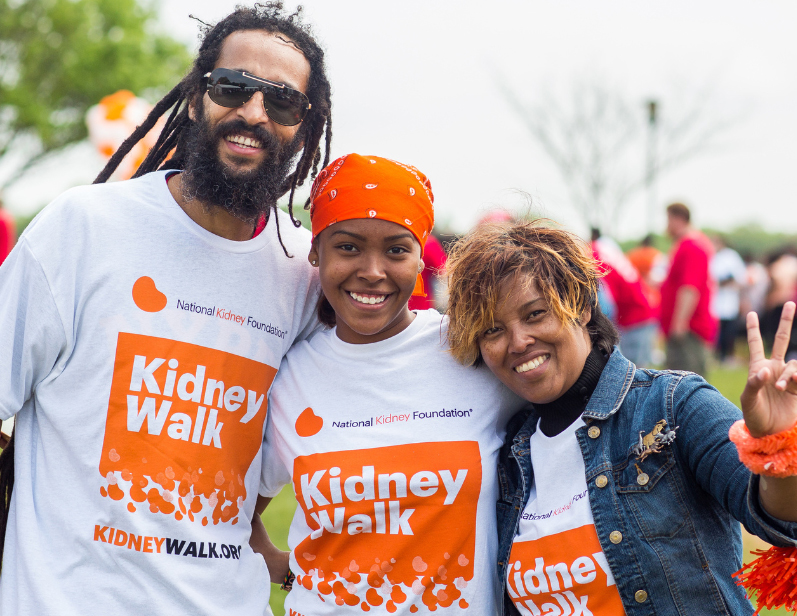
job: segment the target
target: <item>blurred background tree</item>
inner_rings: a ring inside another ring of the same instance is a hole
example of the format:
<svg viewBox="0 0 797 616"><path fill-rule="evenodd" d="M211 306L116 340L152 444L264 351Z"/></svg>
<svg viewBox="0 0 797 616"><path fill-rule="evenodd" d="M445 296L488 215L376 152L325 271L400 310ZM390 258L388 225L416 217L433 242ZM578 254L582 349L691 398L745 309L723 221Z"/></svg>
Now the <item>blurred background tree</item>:
<svg viewBox="0 0 797 616"><path fill-rule="evenodd" d="M142 5L134 0L0 0L0 188L16 180L33 164L46 155L87 137L85 112L104 96L121 89L126 89L153 102L180 80L190 63L190 53L183 44L155 29L155 8Z"/></svg>
<svg viewBox="0 0 797 616"><path fill-rule="evenodd" d="M741 118L725 115L717 110L710 82L699 89L680 86L664 98L666 113L657 113L658 102L652 101L644 103L626 93L607 79L592 75L575 79L563 90L546 89L536 92L530 101L524 100L518 87L496 72L496 81L505 100L527 129L530 136L553 163L564 181L572 204L588 227L598 227L612 234L633 197L647 188L649 192L660 175L682 165L694 157L720 145L720 140ZM652 193L653 211L648 211L649 231L655 231L655 215L661 206Z"/></svg>

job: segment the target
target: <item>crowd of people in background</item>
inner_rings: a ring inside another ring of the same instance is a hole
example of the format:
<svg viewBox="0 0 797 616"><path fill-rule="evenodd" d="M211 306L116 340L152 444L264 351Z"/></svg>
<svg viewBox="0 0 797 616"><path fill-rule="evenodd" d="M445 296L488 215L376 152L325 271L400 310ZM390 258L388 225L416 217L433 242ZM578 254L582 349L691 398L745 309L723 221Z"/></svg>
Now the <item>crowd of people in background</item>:
<svg viewBox="0 0 797 616"><path fill-rule="evenodd" d="M766 256L763 263L750 253L741 256L722 235L714 234L709 237L693 226L689 208L680 202L667 206L667 234L673 243L668 255L654 247L654 236L648 235L635 247L624 253L616 242L596 229L592 229L592 245L595 258L603 264L605 273L602 283L602 306L621 332L621 347L625 355L641 368L662 365L670 369L687 370L706 376L708 358L713 352L720 365L731 367L743 364L735 354L736 341L745 337L744 316L751 311L759 315L763 337L769 348L773 344L781 312L785 303L797 299L797 246L787 246ZM797 358L797 342L791 340L786 360ZM659 335L665 349L664 357L655 353Z"/></svg>

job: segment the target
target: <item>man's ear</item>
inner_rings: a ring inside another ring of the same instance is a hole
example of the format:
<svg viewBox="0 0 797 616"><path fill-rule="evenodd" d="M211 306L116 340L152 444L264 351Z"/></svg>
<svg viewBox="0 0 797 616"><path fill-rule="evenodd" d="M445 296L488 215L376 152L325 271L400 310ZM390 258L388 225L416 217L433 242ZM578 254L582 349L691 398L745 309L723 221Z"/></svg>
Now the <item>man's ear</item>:
<svg viewBox="0 0 797 616"><path fill-rule="evenodd" d="M204 93L195 93L189 98L188 107L188 113L189 119L195 122L197 121L198 107L201 107L201 97L204 96Z"/></svg>

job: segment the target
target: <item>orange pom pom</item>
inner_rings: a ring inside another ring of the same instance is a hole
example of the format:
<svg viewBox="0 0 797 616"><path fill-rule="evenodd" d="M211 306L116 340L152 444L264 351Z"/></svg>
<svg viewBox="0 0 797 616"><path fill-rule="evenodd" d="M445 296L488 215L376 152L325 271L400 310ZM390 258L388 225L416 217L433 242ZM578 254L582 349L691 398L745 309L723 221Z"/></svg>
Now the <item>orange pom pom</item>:
<svg viewBox="0 0 797 616"><path fill-rule="evenodd" d="M755 474L782 478L797 475L797 424L790 429L782 432L758 438L752 436L746 426L744 420L739 420L732 425L729 431L729 439L736 445L740 461Z"/></svg>
<svg viewBox="0 0 797 616"><path fill-rule="evenodd" d="M767 550L757 550L752 553L759 557L733 574L737 584L756 594L756 600L757 608L753 615L758 615L763 608L772 609L779 607L784 607L790 611L797 611L797 548L783 548L774 546Z"/></svg>

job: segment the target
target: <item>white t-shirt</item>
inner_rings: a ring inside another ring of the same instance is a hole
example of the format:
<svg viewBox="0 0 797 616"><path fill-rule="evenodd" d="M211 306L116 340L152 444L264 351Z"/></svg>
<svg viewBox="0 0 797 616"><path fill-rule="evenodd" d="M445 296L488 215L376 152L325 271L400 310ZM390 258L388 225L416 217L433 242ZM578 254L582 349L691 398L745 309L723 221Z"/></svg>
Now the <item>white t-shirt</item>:
<svg viewBox="0 0 797 616"><path fill-rule="evenodd" d="M273 497L284 484L292 481L298 505L289 533L290 565L297 578L285 603L287 613L309 616L333 614L462 614L497 614L500 592L496 563L497 543L495 504L497 497L497 453L503 442L506 421L523 404L485 368L464 367L455 362L444 344L447 321L434 310L418 311L412 323L398 335L377 343L358 345L342 342L332 329L292 348L272 389L260 494Z"/></svg>
<svg viewBox="0 0 797 616"><path fill-rule="evenodd" d="M726 247L716 253L710 263L710 271L713 278L718 282L731 280L735 283L718 287L713 297L713 310L717 317L724 320L736 319L739 315L740 309L740 300L741 288L746 284L746 267L740 255L733 249Z"/></svg>
<svg viewBox="0 0 797 616"><path fill-rule="evenodd" d="M319 283L306 259L310 237L281 215L281 235L294 259L285 258L272 221L258 237L240 243L206 232L188 217L170 195L163 171L131 181L72 189L53 202L33 221L0 271L0 419L16 414L15 479L0 585L0 613L9 615L218 614L229 611L247 616L267 614L270 582L263 559L247 545L258 490L268 389L292 341L314 327Z"/></svg>
<svg viewBox="0 0 797 616"><path fill-rule="evenodd" d="M515 605L523 616L539 616L543 614L578 614L600 616L616 616L624 613L621 599L596 533L586 483L584 462L575 432L584 426L583 420L579 419L560 434L549 438L539 429L531 436L529 444L534 480L527 505L522 513L507 569L507 590Z"/></svg>

